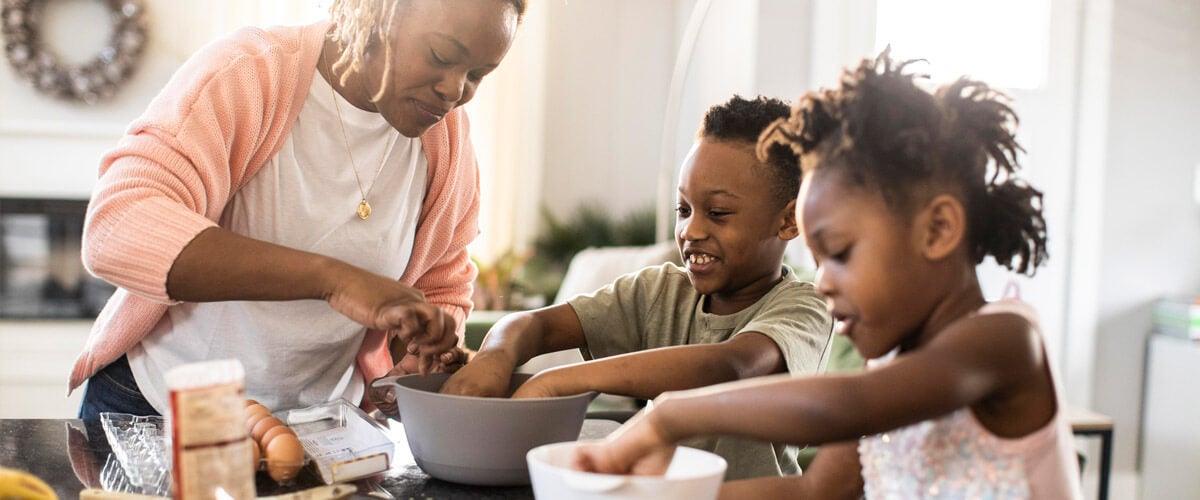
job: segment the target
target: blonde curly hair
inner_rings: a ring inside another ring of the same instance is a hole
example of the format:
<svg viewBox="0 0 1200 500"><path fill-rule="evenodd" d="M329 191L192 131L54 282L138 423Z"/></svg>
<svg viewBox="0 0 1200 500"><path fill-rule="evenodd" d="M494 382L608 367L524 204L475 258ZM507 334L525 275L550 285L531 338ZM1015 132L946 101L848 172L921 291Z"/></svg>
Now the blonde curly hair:
<svg viewBox="0 0 1200 500"><path fill-rule="evenodd" d="M341 54L331 66L333 73L338 75L340 84L345 85L351 73L360 72L363 68L366 51L373 36L386 40L390 38L394 19L400 4L403 0L332 0L330 7L330 18L335 26L329 35L338 45ZM391 47L387 44L383 44L384 75L390 73L392 64ZM513 4L518 14L518 22L522 18L526 8L526 0L506 0ZM380 82L379 89L372 95L371 101L379 101L386 90L387 78Z"/></svg>

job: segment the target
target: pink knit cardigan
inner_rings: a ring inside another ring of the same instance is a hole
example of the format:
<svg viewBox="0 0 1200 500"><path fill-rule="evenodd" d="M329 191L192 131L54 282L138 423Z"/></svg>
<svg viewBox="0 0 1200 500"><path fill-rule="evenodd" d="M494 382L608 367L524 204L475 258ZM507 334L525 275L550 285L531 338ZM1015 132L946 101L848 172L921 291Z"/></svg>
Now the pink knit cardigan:
<svg viewBox="0 0 1200 500"><path fill-rule="evenodd" d="M200 231L216 225L228 202L282 146L306 99L329 23L324 22L301 27L240 30L228 39L212 43L187 60L139 119L133 122L118 145L103 157L85 225L82 259L90 272L120 287L101 312L70 375L69 392L140 342L175 302L166 294L166 275L180 252ZM422 290L428 301L441 307L457 319L460 335L471 304L471 285L477 273L465 248L477 235L479 202L478 173L466 115L460 107L420 137L430 168L411 259L400 281ZM357 355L357 365L367 381L386 374L393 366L384 331L369 330Z"/></svg>

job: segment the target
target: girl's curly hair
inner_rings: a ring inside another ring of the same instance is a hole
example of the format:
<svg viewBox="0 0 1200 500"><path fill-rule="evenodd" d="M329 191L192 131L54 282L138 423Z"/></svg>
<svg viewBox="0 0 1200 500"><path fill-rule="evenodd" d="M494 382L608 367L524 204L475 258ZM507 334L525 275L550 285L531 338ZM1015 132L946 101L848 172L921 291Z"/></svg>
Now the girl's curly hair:
<svg viewBox="0 0 1200 500"><path fill-rule="evenodd" d="M917 86L916 75L904 71L914 60L894 63L886 50L873 60L865 58L856 68L844 70L838 89L823 89L804 95L792 110L791 117L774 122L759 139L759 155L778 143L789 146L801 156L805 173L818 169L839 169L848 182L879 191L888 205L907 214L929 189L947 191L963 200L968 219L968 240L973 260L979 264L988 254L1010 270L1031 275L1047 257L1046 223L1042 213L1042 193L1017 176L1019 151L1023 151L1015 139L1016 115L1005 96L981 82L961 78L930 93Z"/></svg>

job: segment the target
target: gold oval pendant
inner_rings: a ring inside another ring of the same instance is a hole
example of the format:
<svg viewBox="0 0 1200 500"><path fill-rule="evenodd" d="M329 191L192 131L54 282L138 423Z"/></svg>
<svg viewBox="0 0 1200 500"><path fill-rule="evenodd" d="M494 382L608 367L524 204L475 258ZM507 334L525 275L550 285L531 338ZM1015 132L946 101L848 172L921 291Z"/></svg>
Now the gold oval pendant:
<svg viewBox="0 0 1200 500"><path fill-rule="evenodd" d="M365 220L371 215L372 210L368 202L365 199L358 205L356 213L360 219Z"/></svg>

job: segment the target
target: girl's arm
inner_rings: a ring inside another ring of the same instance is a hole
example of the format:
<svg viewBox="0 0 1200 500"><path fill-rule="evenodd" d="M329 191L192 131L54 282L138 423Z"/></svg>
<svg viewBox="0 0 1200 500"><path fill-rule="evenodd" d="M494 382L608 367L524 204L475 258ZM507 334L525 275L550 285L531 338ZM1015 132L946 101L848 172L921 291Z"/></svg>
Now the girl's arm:
<svg viewBox="0 0 1200 500"><path fill-rule="evenodd" d="M554 368L540 373L522 386L513 397L547 397L574 394L590 391L652 399L667 391L688 389L786 371L785 361L776 343L766 336L755 332L745 332L719 344L691 345L657 348Z"/></svg>
<svg viewBox="0 0 1200 500"><path fill-rule="evenodd" d="M822 499L857 499L863 496L863 482L861 474L861 465L857 450L858 440L844 442L823 444L809 467L800 476L768 477L727 482L722 485L719 498L731 500L750 498L799 498Z"/></svg>
<svg viewBox="0 0 1200 500"><path fill-rule="evenodd" d="M511 375L516 367L543 353L583 347L585 341L582 326L572 307L566 304L560 304L533 311L515 313L506 316L496 323L485 337L478 352L471 361L448 380L442 389L443 393L474 396L505 397Z"/></svg>
<svg viewBox="0 0 1200 500"><path fill-rule="evenodd" d="M1035 431L1053 416L1055 409L1051 382L1045 371L1040 340L1025 319L1011 314L987 314L958 321L927 344L899 355L896 360L882 367L855 375L795 378L772 378L769 382L704 389L669 395L651 412L673 442L700 435L733 435L776 442L805 444L847 440L904 426L950 413L954 410L988 401L1002 403L1032 390L1039 394L1031 408L1008 407L1013 419L1025 420L1024 433ZM1042 389L1049 389L1048 399Z"/></svg>
<svg viewBox="0 0 1200 500"><path fill-rule="evenodd" d="M603 472L623 473L655 449L701 435L723 435L797 444L813 444L850 440L940 416L960 408L985 403L1000 410L1008 426L996 433L1005 436L1021 436L1044 425L1056 412L1052 383L1045 369L1040 340L1025 319L1011 314L989 314L964 319L949 327L928 344L903 354L886 366L855 375L793 378L777 376L663 395L643 417L626 425L641 428L615 434L606 446L584 452L603 456L590 462L604 464ZM622 436L650 436L633 445L622 441Z"/></svg>

